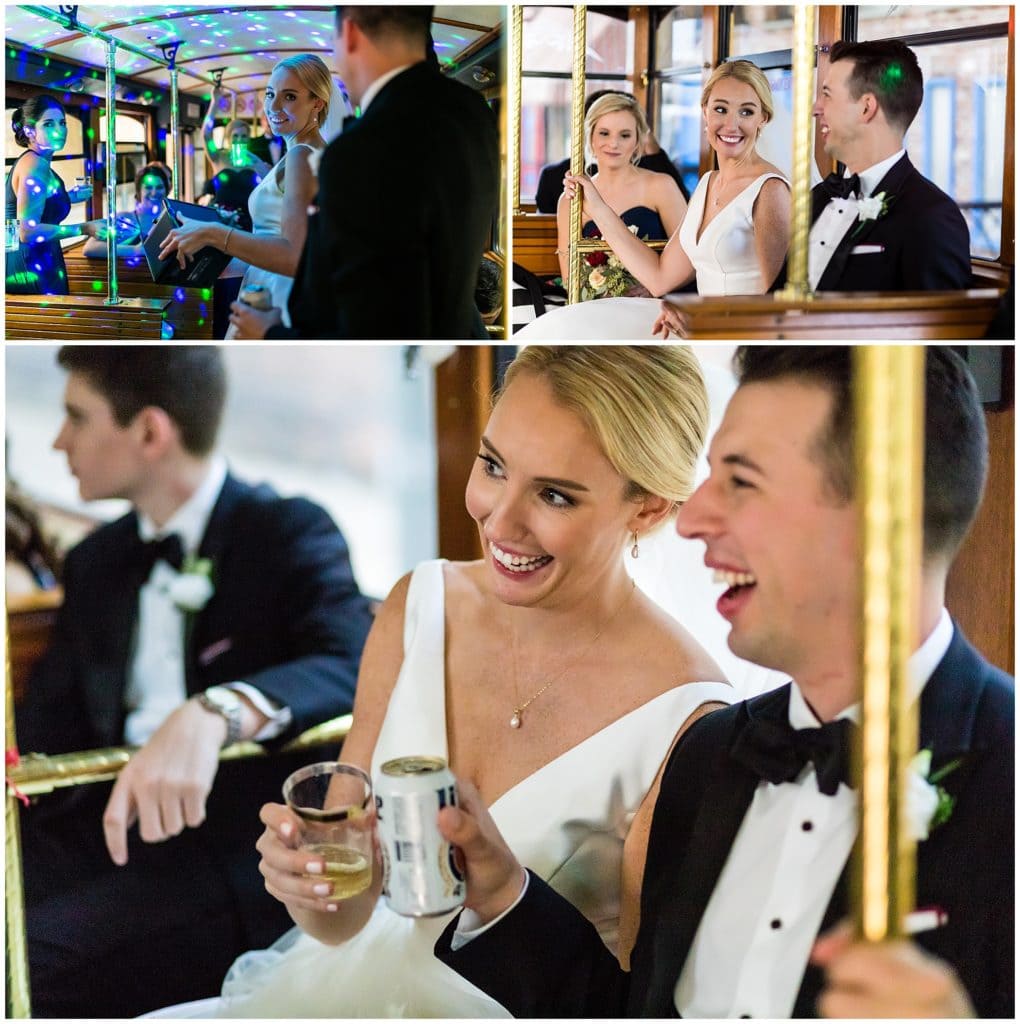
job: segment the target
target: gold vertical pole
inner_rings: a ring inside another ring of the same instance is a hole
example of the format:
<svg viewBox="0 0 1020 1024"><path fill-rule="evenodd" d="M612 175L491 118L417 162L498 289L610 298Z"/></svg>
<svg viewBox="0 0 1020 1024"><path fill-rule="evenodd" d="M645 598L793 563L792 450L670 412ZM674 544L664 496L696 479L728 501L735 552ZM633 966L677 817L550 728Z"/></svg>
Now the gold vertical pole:
<svg viewBox="0 0 1020 1024"><path fill-rule="evenodd" d="M855 458L861 515L861 550L862 554L860 674L862 693L862 726L857 754L860 802L860 829L851 868L857 934L871 942L900 936L905 915L913 909L915 882L915 843L906 832L904 800L909 765L918 748L917 702L910 700L907 661L918 639L923 470L923 420L925 349L918 346L861 346L854 349Z"/></svg>
<svg viewBox="0 0 1020 1024"><path fill-rule="evenodd" d="M521 214L520 191L520 179L522 99L523 43L523 6L518 4L511 7L511 92L509 138L510 144L510 158L512 181L512 211L514 215Z"/></svg>
<svg viewBox="0 0 1020 1024"><path fill-rule="evenodd" d="M797 300L811 297L808 270L808 239L811 223L811 185L810 164L813 148L812 111L814 104L814 80L816 17L815 5L797 4L794 11L793 63L793 134L794 142L792 176L792 222L786 286L775 295L781 300Z"/></svg>
<svg viewBox="0 0 1020 1024"><path fill-rule="evenodd" d="M6 949L6 1014L8 1018L26 1018L31 1016L29 980L18 801L10 787L5 785L5 927ZM17 751L14 715L13 686L11 676L8 621L5 613L4 624L5 677L5 749L9 752Z"/></svg>
<svg viewBox="0 0 1020 1024"><path fill-rule="evenodd" d="M584 104L586 65L586 6L578 5L574 7L573 34L573 47L571 133L571 173L575 175L585 173ZM570 206L568 260L568 303L580 302L581 269L580 264L582 258L577 244L581 234L582 224L583 190L578 189Z"/></svg>

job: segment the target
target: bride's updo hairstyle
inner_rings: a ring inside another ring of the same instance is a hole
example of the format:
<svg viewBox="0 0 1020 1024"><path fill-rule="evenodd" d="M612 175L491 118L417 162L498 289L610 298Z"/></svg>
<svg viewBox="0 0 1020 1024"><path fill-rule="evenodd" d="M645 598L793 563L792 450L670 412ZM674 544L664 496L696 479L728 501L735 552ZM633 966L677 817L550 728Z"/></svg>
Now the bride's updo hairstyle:
<svg viewBox="0 0 1020 1024"><path fill-rule="evenodd" d="M64 107L55 96L45 93L41 93L30 98L12 112L12 128L16 144L23 148L29 148L31 140L25 132L26 128L35 126L48 109L55 108L64 114Z"/></svg>
<svg viewBox="0 0 1020 1024"><path fill-rule="evenodd" d="M732 78L751 87L759 100L766 123L771 122L774 115L774 103L771 88L765 75L753 62L741 59L725 62L717 67L709 77L702 92L701 101L702 110L707 106L713 88L722 79Z"/></svg>
<svg viewBox="0 0 1020 1024"><path fill-rule="evenodd" d="M592 144L593 134L598 120L605 115L623 111L633 115L636 123L636 147L630 161L636 165L641 158L645 141L650 133L650 128L643 110L634 97L624 93L610 92L593 102L585 117L585 137L590 154L595 151Z"/></svg>
<svg viewBox="0 0 1020 1024"><path fill-rule="evenodd" d="M520 377L531 374L545 379L559 405L579 416L591 431L613 468L627 481L626 497L632 501L648 495L664 497L677 504L686 500L694 490L695 463L705 443L709 419L708 396L698 362L689 346L528 346L520 352L506 371L503 390Z"/></svg>
<svg viewBox="0 0 1020 1024"><path fill-rule="evenodd" d="M273 68L284 68L293 71L312 95L323 102L323 107L318 111L317 122L320 126L324 124L329 113L332 84L330 71L319 56L312 54L295 54L280 60Z"/></svg>

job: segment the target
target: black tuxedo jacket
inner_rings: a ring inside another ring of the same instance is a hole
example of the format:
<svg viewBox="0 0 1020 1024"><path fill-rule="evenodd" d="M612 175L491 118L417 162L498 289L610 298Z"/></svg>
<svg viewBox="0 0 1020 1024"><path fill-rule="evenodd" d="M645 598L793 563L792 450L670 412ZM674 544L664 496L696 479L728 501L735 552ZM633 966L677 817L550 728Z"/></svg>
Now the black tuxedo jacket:
<svg viewBox="0 0 1020 1024"><path fill-rule="evenodd" d="M273 327L266 337L322 339L484 339L486 335L474 299L481 258L499 204L499 148L497 122L482 97L422 62L400 73L383 87L363 115L326 148L319 169L318 213L309 218L308 235L289 300L292 329Z"/></svg>
<svg viewBox="0 0 1020 1024"><path fill-rule="evenodd" d="M872 195L885 192L889 200L887 212L876 220L855 223L844 235L818 283L816 291L911 291L967 289L971 284L971 274L968 227L955 201L918 172L906 154L889 169ZM831 199L824 183L819 183L812 191L812 222L816 221ZM787 278L785 264L773 288L781 287ZM859 247L870 247L871 251L855 252Z"/></svg>
<svg viewBox="0 0 1020 1024"><path fill-rule="evenodd" d="M314 724L351 710L360 656L370 624L370 610L353 577L345 541L325 510L302 498L282 499L265 486L251 487L228 475L210 518L198 555L212 560L215 592L205 607L186 622L185 670L188 693L232 681L246 681L292 712L292 723L273 743L275 747ZM290 922L282 907L265 892L254 844L262 829L257 813L262 802L281 800L281 784L291 770L320 757L307 752L222 764L208 799L205 824L146 850L132 831L128 867L115 869L103 849L100 817L110 785L94 784L47 796L22 813L31 936L35 901L59 884L72 887L64 897L67 920L75 919L75 900L86 909L104 872L110 875L111 901L129 888L129 873L141 873L148 858L163 856L192 881L194 920L200 921L205 893L226 885L236 903L236 952L272 941ZM95 531L68 554L65 569L65 597L50 647L34 671L16 719L19 749L53 754L123 743L123 701L137 617L139 580L127 557L137 538L137 518L134 512ZM135 921L144 928L159 902L159 883L155 879L152 904L105 908L127 934ZM62 846L72 843L78 848L53 864ZM192 996L167 988L163 1000Z"/></svg>
<svg viewBox="0 0 1020 1024"><path fill-rule="evenodd" d="M449 947L454 921L437 943L437 956L509 1008L515 1016L674 1016L673 992L706 907L760 780L727 755L734 734L753 716L787 719L790 685L698 720L677 746L666 768L654 814L642 890L640 929L628 973L624 973L581 914L533 875L521 905L496 925L454 954ZM954 965L981 1016L1013 1017L1014 692L1012 679L983 660L957 630L949 650L924 689L921 702L921 746L933 749L932 770L960 756L965 762L941 783L957 800L951 817L918 847L918 906L937 905L948 910L948 925L917 937L919 943ZM821 972L809 965L794 1007L794 1016L816 1016L815 1000L822 983ZM847 913L845 871L836 887L822 925L823 931Z"/></svg>

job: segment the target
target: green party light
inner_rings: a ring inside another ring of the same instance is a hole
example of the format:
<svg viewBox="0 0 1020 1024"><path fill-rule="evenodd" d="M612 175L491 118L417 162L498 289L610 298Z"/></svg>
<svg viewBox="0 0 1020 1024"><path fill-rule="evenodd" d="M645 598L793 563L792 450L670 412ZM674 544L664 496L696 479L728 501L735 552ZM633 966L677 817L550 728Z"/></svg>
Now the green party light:
<svg viewBox="0 0 1020 1024"><path fill-rule="evenodd" d="M212 296L212 290L208 288L202 288L201 291L201 298L204 300L209 300Z"/></svg>
<svg viewBox="0 0 1020 1024"><path fill-rule="evenodd" d="M882 73L883 85L888 89L893 89L899 86L904 81L904 71L902 65L898 63L894 63L886 67Z"/></svg>
<svg viewBox="0 0 1020 1024"><path fill-rule="evenodd" d="M90 283L93 291L97 292L101 292L104 286L102 281L95 279Z"/></svg>
<svg viewBox="0 0 1020 1024"><path fill-rule="evenodd" d="M86 134L89 139L92 140L95 138L95 130L91 128L86 129Z"/></svg>

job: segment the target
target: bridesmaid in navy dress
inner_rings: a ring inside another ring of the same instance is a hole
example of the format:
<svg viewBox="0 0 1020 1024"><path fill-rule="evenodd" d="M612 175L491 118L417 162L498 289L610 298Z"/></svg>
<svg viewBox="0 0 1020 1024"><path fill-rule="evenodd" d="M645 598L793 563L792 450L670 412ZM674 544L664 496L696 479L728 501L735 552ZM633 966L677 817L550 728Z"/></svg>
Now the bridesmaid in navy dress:
<svg viewBox="0 0 1020 1024"><path fill-rule="evenodd" d="M683 220L687 205L674 179L668 175L642 169L638 165L649 128L641 107L633 97L620 93L610 93L595 101L585 118L586 142L599 170L593 177L601 195L637 237L647 240L667 240ZM649 294L611 253L591 253L586 258L591 269L582 279L582 297L645 296ZM562 278L566 283L570 200L564 194L557 205L558 246L557 250ZM593 220L584 222L582 232L585 237L602 237Z"/></svg>
<svg viewBox="0 0 1020 1024"><path fill-rule="evenodd" d="M7 293L66 295L69 290L60 239L82 235L99 237L103 235L104 222L94 221L62 227L74 203L87 201L92 195L91 186L75 186L69 191L51 165L52 156L66 144L67 128L64 108L56 98L48 94L38 94L13 111L12 125L16 142L27 150L14 162L6 182L6 219L19 221L19 250L7 253L6 288Z"/></svg>

